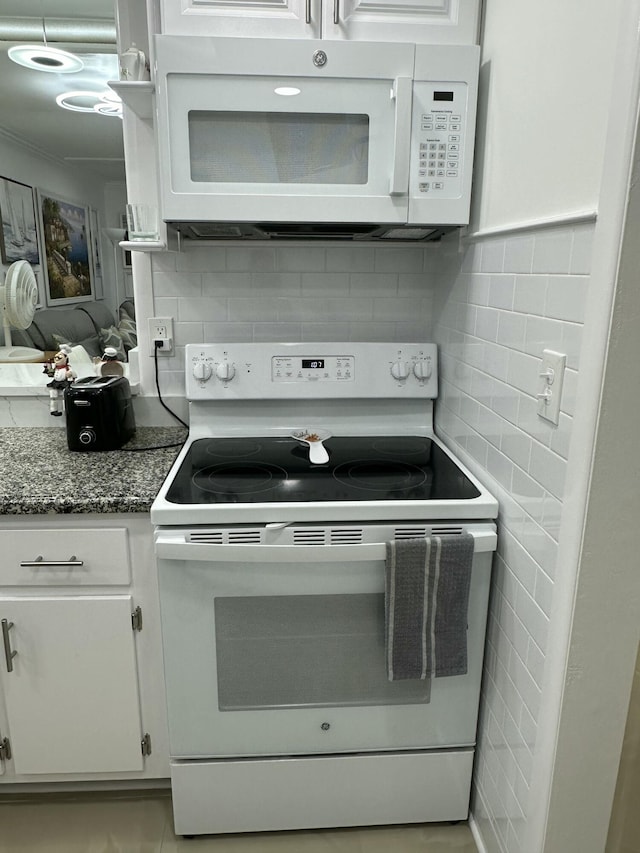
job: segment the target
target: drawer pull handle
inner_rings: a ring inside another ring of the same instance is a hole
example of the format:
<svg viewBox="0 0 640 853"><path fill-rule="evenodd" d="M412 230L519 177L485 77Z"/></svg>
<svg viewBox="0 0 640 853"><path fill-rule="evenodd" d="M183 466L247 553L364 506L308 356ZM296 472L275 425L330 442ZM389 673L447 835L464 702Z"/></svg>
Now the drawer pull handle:
<svg viewBox="0 0 640 853"><path fill-rule="evenodd" d="M17 651L11 649L11 645L9 631L13 628L14 624L13 622L8 622L4 617L1 621L3 641L7 672L13 672L13 658L17 655Z"/></svg>
<svg viewBox="0 0 640 853"><path fill-rule="evenodd" d="M45 560L40 554L34 561L20 561L20 567L72 567L76 566L80 567L84 565L83 560L78 560L76 556L72 555L67 561L53 561Z"/></svg>

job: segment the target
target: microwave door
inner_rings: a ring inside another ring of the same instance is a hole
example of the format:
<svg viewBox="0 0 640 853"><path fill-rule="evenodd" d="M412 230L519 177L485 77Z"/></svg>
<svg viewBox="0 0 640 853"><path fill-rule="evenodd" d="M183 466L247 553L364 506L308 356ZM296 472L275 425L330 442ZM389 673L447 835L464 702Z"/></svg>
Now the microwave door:
<svg viewBox="0 0 640 853"><path fill-rule="evenodd" d="M163 183L163 218L170 221L258 221L373 222L401 223L407 221L412 102L411 79L350 79L337 86L335 80L267 77L210 77L205 75L167 74L165 129L161 139L162 174L171 178Z"/></svg>

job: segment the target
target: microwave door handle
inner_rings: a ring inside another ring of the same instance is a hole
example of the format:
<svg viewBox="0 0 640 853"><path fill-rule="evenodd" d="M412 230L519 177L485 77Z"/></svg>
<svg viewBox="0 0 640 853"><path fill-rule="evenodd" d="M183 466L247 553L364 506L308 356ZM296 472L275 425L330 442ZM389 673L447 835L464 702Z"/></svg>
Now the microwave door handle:
<svg viewBox="0 0 640 853"><path fill-rule="evenodd" d="M392 173L390 185L390 196L407 195L409 182L411 127L412 94L413 84L412 78L404 77L397 77L391 91L391 98L396 101L394 135L394 148Z"/></svg>

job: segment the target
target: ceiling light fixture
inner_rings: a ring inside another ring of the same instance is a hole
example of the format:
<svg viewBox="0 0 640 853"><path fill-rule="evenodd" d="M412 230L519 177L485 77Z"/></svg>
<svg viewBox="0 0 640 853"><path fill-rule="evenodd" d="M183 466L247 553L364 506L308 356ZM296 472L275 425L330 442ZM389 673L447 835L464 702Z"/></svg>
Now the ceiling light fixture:
<svg viewBox="0 0 640 853"><path fill-rule="evenodd" d="M14 62L20 65L31 69L56 73L72 73L80 71L84 66L83 60L71 53L44 45L19 45L8 49L8 56Z"/></svg>
<svg viewBox="0 0 640 853"><path fill-rule="evenodd" d="M42 21L43 41L42 45L27 44L17 45L9 49L7 53L10 59L17 64L32 69L52 73L74 73L83 69L84 65L83 61L74 54L55 47L50 47L47 43L45 21L43 16Z"/></svg>
<svg viewBox="0 0 640 853"><path fill-rule="evenodd" d="M95 113L116 117L122 117L122 103L116 94L109 91L98 92L89 90L78 90L60 94L56 98L56 102L60 107L74 112Z"/></svg>

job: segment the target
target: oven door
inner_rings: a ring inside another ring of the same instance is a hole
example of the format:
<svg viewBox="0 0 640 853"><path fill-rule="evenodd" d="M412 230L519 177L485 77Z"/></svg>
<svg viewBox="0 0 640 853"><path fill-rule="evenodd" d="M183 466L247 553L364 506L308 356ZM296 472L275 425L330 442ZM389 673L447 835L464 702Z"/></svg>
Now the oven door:
<svg viewBox="0 0 640 853"><path fill-rule="evenodd" d="M475 739L492 551L495 547L495 526L474 524L475 550L468 610L468 673L462 676L392 682L387 681L384 644L384 544L302 546L189 543L184 532L159 530L156 537L171 754L173 758L324 753L472 745Z"/></svg>

